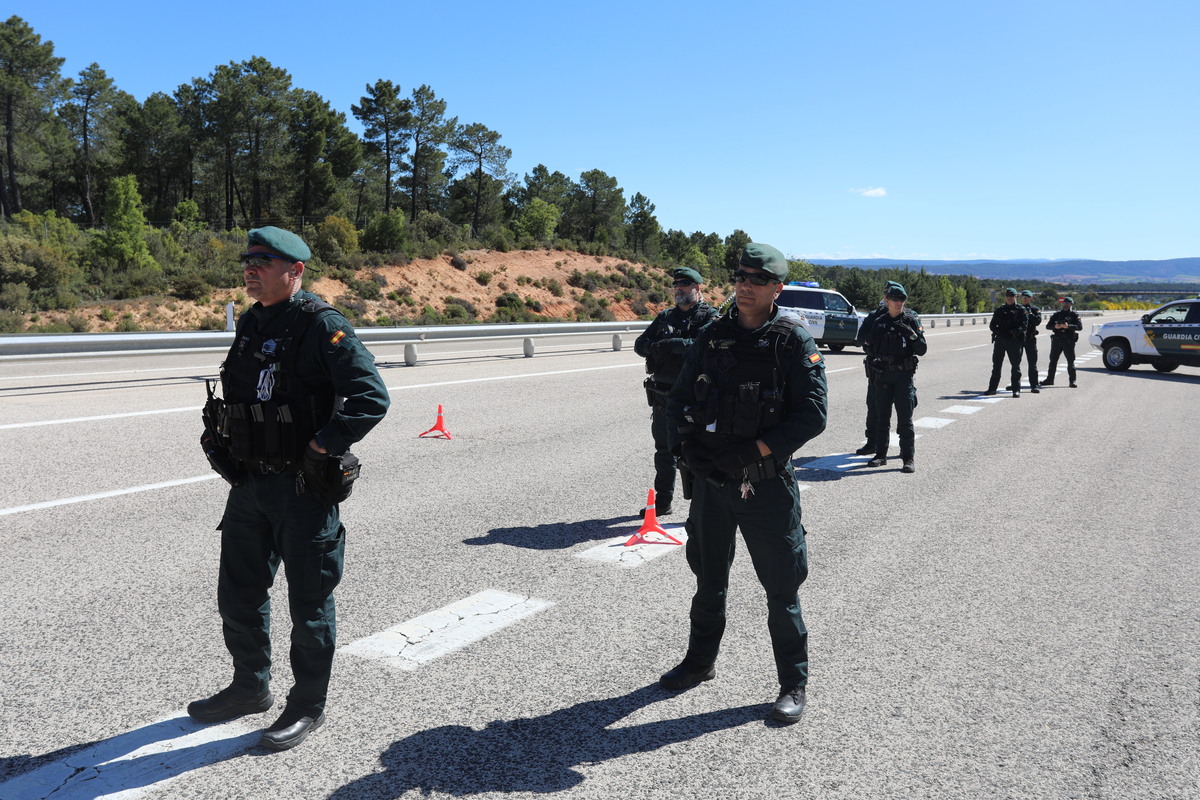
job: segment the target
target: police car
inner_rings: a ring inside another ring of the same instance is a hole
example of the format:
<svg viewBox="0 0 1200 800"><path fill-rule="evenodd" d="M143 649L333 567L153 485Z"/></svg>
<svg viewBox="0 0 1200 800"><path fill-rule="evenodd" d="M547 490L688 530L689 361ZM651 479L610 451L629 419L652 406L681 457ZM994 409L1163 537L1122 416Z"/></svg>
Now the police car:
<svg viewBox="0 0 1200 800"><path fill-rule="evenodd" d="M1102 351L1104 367L1114 371L1124 371L1134 364L1148 363L1160 372L1170 372L1181 365L1200 366L1200 299L1172 301L1135 321L1124 321L1093 325L1088 342Z"/></svg>
<svg viewBox="0 0 1200 800"><path fill-rule="evenodd" d="M818 283L810 281L786 283L776 301L782 314L795 317L814 339L818 345L823 346L834 352L839 352L847 345L859 345L857 338L862 319L865 315L860 315L849 301L838 292L820 288Z"/></svg>

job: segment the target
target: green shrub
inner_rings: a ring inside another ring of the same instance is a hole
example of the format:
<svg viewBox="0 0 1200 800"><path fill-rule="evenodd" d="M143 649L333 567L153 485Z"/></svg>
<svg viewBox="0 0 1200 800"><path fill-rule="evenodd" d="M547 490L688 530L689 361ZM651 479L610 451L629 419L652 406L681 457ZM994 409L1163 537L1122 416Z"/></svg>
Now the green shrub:
<svg viewBox="0 0 1200 800"><path fill-rule="evenodd" d="M560 282L556 279L550 279L546 283L545 287L550 291L553 296L558 297L564 297L564 290Z"/></svg>
<svg viewBox="0 0 1200 800"><path fill-rule="evenodd" d="M474 276L477 283L478 283L482 286L487 286L490 282L492 277L492 273L488 271L481 271Z"/></svg>
<svg viewBox="0 0 1200 800"><path fill-rule="evenodd" d="M119 332L135 332L143 330L130 313L125 313L118 321L115 330Z"/></svg>
<svg viewBox="0 0 1200 800"><path fill-rule="evenodd" d="M0 333L18 333L23 331L25 327L24 319L22 315L14 312L6 311L0 311Z"/></svg>
<svg viewBox="0 0 1200 800"><path fill-rule="evenodd" d="M207 316L200 319L198 326L198 330L205 331L221 331L225 329L225 321L224 317Z"/></svg>
<svg viewBox="0 0 1200 800"><path fill-rule="evenodd" d="M451 255L450 264L456 269L462 271L466 270L469 262L456 252Z"/></svg>
<svg viewBox="0 0 1200 800"><path fill-rule="evenodd" d="M86 318L78 314L70 314L66 320L69 327L72 332L77 333L86 332L90 330L91 326Z"/></svg>
<svg viewBox="0 0 1200 800"><path fill-rule="evenodd" d="M452 320L474 320L477 314L477 310L475 306L467 300L451 296L445 297L445 318Z"/></svg>
<svg viewBox="0 0 1200 800"><path fill-rule="evenodd" d="M177 278L172 285L172 295L183 300L201 302L207 300L213 288L199 275L194 273L187 273Z"/></svg>

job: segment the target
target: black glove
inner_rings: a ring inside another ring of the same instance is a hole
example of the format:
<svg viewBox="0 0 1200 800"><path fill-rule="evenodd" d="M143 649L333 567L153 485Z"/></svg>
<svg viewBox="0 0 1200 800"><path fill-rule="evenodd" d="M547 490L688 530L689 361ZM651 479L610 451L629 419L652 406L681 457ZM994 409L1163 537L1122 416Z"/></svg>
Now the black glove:
<svg viewBox="0 0 1200 800"><path fill-rule="evenodd" d="M716 469L725 474L731 476L739 475L745 467L759 460L761 456L756 440L746 440L730 447L716 455L713 459Z"/></svg>
<svg viewBox="0 0 1200 800"><path fill-rule="evenodd" d="M902 335L909 339L914 341L917 340L918 336L915 330L905 321L898 320L893 323L894 327L900 331Z"/></svg>
<svg viewBox="0 0 1200 800"><path fill-rule="evenodd" d="M678 338L667 338L655 342L651 347L651 353L654 358L660 361L682 353L683 348L682 344L683 340Z"/></svg>
<svg viewBox="0 0 1200 800"><path fill-rule="evenodd" d="M324 499L330 493L331 485L328 477L327 464L330 456L326 453L322 453L314 449L309 445L305 450L301 464L301 472L306 490Z"/></svg>
<svg viewBox="0 0 1200 800"><path fill-rule="evenodd" d="M680 446L681 456L690 471L696 476L702 478L707 478L714 472L715 468L711 452L705 447L692 441L685 441Z"/></svg>

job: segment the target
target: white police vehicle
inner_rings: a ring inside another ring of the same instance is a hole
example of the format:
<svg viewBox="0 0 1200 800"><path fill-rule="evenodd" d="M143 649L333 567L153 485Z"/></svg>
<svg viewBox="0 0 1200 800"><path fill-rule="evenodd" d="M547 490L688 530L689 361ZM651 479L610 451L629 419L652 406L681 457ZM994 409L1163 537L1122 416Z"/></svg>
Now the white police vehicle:
<svg viewBox="0 0 1200 800"><path fill-rule="evenodd" d="M839 352L847 345L860 345L857 339L861 321L867 315L858 313L852 304L838 292L820 288L818 282L797 282L786 283L776 301L782 314L797 318L819 346L823 346L834 352Z"/></svg>
<svg viewBox="0 0 1200 800"><path fill-rule="evenodd" d="M1134 364L1148 363L1160 372L1169 372L1182 365L1200 367L1200 299L1172 301L1135 321L1124 321L1093 325L1088 342L1102 351L1104 367L1114 371L1124 371Z"/></svg>

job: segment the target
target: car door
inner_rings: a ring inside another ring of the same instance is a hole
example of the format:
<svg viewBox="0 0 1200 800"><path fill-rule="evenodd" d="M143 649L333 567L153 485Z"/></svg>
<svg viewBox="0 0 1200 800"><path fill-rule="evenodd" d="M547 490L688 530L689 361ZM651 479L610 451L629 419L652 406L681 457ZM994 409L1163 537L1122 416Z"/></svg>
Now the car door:
<svg viewBox="0 0 1200 800"><path fill-rule="evenodd" d="M842 295L833 293L827 293L823 295L825 308L825 324L824 341L829 342L838 342L853 343L858 335L859 319L853 307Z"/></svg>
<svg viewBox="0 0 1200 800"><path fill-rule="evenodd" d="M782 313L799 319L801 324L814 339L820 341L825 338L826 330L824 305L819 292L813 292L791 287L785 287L781 293L777 301Z"/></svg>
<svg viewBox="0 0 1200 800"><path fill-rule="evenodd" d="M1200 358L1200 320L1197 316L1200 303L1172 303L1152 313L1143 325L1145 333L1144 341L1145 351L1140 351L1147 355L1158 355L1179 360L1183 362L1193 362Z"/></svg>

